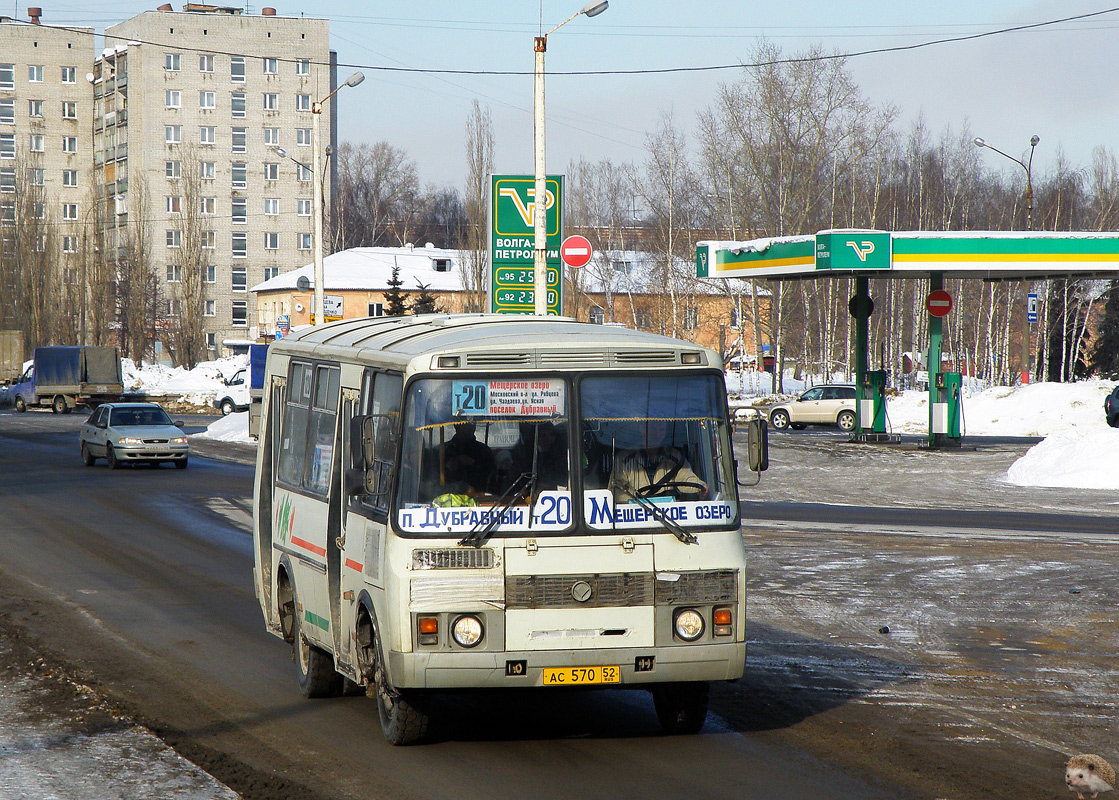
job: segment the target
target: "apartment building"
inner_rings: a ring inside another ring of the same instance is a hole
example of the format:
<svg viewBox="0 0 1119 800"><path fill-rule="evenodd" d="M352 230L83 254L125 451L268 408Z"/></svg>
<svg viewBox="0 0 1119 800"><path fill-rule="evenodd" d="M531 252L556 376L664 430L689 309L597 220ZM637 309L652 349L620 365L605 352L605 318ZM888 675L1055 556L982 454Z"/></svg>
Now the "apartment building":
<svg viewBox="0 0 1119 800"><path fill-rule="evenodd" d="M21 247L42 254L41 261L52 266L52 274L39 276L59 302L80 292L79 249L92 202L92 142L90 125L93 98L85 76L95 53L93 28L61 28L21 22L0 16L0 262L4 267L3 308L0 315L5 325L13 324L10 281L19 279L8 271L18 257L15 251Z"/></svg>
<svg viewBox="0 0 1119 800"><path fill-rule="evenodd" d="M179 13L166 5L105 29L105 48L93 63L91 100L94 172L110 208L105 231L110 248L121 246L140 218L148 223L150 251L169 325L179 313L186 289L182 281L186 264L202 265L205 338L209 357L220 357L258 335L250 287L311 260L313 242L312 105L329 94L333 85L328 20L278 16L270 7L253 16L240 9L188 4ZM323 113L319 126L323 146L335 140L331 116ZM330 192L327 176L323 176L325 196Z"/></svg>

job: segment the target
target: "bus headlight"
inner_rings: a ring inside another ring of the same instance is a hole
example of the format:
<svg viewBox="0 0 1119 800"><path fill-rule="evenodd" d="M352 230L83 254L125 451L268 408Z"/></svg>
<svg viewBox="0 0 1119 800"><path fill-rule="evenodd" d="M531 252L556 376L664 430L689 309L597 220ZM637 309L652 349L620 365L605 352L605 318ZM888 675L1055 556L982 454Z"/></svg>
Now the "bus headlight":
<svg viewBox="0 0 1119 800"><path fill-rule="evenodd" d="M484 628L480 619L473 615L462 615L455 620L452 626L451 633L453 640L460 646L466 648L473 648L482 641L484 634Z"/></svg>
<svg viewBox="0 0 1119 800"><path fill-rule="evenodd" d="M701 614L694 609L682 609L677 611L674 620L674 629L677 636L684 641L695 641L703 635L705 628L704 620Z"/></svg>

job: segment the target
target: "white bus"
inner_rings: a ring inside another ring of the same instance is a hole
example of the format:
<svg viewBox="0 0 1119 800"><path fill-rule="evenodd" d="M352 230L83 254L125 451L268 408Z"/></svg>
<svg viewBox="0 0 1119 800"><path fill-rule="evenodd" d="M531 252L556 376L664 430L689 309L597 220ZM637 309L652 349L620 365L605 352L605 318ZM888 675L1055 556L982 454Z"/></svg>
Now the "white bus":
<svg viewBox="0 0 1119 800"><path fill-rule="evenodd" d="M437 690L566 686L634 687L652 690L658 719L668 732L696 732L707 717L707 681L736 679L745 671L745 558L721 360L713 351L671 338L557 318L487 315L429 315L342 321L298 332L270 345L254 496L255 585L268 630L293 645L300 690L311 698L362 688L377 701L384 734L394 745L421 741L428 728L428 698ZM751 470L767 466L763 420L751 429Z"/></svg>

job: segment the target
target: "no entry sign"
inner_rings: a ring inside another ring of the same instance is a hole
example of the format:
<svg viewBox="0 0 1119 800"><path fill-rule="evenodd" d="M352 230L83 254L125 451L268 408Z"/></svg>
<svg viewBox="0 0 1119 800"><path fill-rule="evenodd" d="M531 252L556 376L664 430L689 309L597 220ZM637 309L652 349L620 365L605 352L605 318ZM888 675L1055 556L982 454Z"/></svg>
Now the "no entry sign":
<svg viewBox="0 0 1119 800"><path fill-rule="evenodd" d="M579 268L584 266L590 261L592 254L591 244L587 238L580 235L571 235L564 239L561 245L560 256L564 264L572 268Z"/></svg>
<svg viewBox="0 0 1119 800"><path fill-rule="evenodd" d="M952 299L950 295L946 290L938 289L930 292L927 297L926 302L926 307L930 315L936 317L943 317L948 315L952 309Z"/></svg>

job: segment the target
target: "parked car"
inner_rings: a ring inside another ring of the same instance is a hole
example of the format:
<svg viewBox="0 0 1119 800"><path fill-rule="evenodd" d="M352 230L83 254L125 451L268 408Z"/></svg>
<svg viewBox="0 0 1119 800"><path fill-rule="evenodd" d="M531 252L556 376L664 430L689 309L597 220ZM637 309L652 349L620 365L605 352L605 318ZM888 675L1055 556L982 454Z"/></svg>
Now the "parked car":
<svg viewBox="0 0 1119 800"><path fill-rule="evenodd" d="M795 401L778 404L769 411L770 425L780 431L789 428L802 429L809 424L834 424L844 431L852 431L855 427L856 394L854 385L820 385L805 391Z"/></svg>
<svg viewBox="0 0 1119 800"><path fill-rule="evenodd" d="M1119 386L1116 386L1112 391L1105 399L1104 404L1105 416L1108 425L1114 428L1119 427Z"/></svg>
<svg viewBox="0 0 1119 800"><path fill-rule="evenodd" d="M223 415L227 416L232 413L248 410L250 403L248 372L247 368L241 368L231 377L225 381L225 389L216 396L214 406L220 410Z"/></svg>
<svg viewBox="0 0 1119 800"><path fill-rule="evenodd" d="M188 466L189 444L181 428L182 422L173 422L162 407L152 403L108 403L97 407L80 429L79 440L81 457L86 466L93 466L98 458L104 457L110 469L116 469L125 463L147 462L157 465L164 462L172 463L181 470Z"/></svg>

